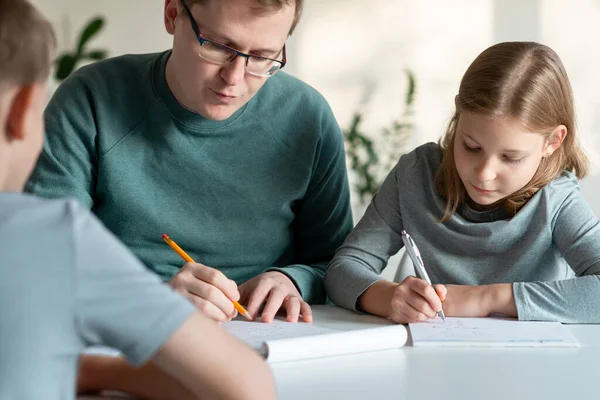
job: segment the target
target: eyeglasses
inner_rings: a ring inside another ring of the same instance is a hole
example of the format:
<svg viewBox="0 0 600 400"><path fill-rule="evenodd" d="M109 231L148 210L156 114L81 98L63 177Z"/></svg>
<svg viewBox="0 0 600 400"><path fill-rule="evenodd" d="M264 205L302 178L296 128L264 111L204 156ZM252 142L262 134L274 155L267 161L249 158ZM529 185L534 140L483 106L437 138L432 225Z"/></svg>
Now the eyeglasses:
<svg viewBox="0 0 600 400"><path fill-rule="evenodd" d="M192 28L200 44L198 55L205 60L220 65L224 65L233 61L236 57L240 56L246 59L245 67L247 72L253 75L261 77L271 77L286 65L286 48L285 43L282 49L282 59L278 60L244 53L223 44L204 38L185 1L181 1L192 26Z"/></svg>

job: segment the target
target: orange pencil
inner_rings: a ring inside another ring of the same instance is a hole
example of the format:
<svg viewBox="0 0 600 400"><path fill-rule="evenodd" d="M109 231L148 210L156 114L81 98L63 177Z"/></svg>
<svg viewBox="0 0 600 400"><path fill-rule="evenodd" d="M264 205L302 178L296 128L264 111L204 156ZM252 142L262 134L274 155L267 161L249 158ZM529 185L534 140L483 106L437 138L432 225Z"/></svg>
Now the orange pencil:
<svg viewBox="0 0 600 400"><path fill-rule="evenodd" d="M196 262L192 258L173 241L167 234L163 234L162 237L169 246L176 252L187 262ZM232 301L234 306L238 312L249 320L252 320L252 318L242 305L236 301Z"/></svg>

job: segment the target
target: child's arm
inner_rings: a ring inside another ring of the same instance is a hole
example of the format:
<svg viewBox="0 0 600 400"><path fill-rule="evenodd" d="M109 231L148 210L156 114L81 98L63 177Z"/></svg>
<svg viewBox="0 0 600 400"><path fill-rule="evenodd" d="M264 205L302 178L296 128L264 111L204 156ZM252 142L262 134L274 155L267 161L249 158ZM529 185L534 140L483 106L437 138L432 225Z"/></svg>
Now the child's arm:
<svg viewBox="0 0 600 400"><path fill-rule="evenodd" d="M514 317L518 316L515 299L513 293L513 285L509 283L474 286L462 285L444 285L447 291L443 304L443 308L446 316L465 317L484 317L494 314L501 314L507 316Z"/></svg>
<svg viewBox="0 0 600 400"><path fill-rule="evenodd" d="M268 367L258 354L228 333L212 321L197 312L188 319L164 344L150 362L136 368L129 365L123 358L97 355L83 355L80 361L78 383L78 393L86 393L104 391L119 391L147 400L180 400L204 398L227 399L275 399L274 382Z"/></svg>
<svg viewBox="0 0 600 400"><path fill-rule="evenodd" d="M153 358L153 362L165 372L179 380L199 398L232 399L250 399L265 400L276 399L274 380L267 365L257 352L229 334L220 326L197 312L189 319L170 337Z"/></svg>
<svg viewBox="0 0 600 400"><path fill-rule="evenodd" d="M177 393L186 393L183 389L146 364L150 361L177 380L197 397L203 396L222 399L275 399L275 391L272 377L266 364L257 353L229 334L220 326L198 312L192 304L165 285L156 275L151 273L94 217L72 201L64 212L72 217L73 231L68 239L73 243L73 284L73 316L79 339L88 345L104 345L121 351L131 365L142 368L128 376L133 380L125 380L119 371L125 374L132 371L122 366L108 371L106 388L147 392L142 386L145 382L163 393L174 387Z"/></svg>
<svg viewBox="0 0 600 400"><path fill-rule="evenodd" d="M137 368L131 366L124 358L92 354L85 354L80 357L78 373L77 394L92 394L104 391L116 391L129 394L137 398L149 400L189 400L197 398L177 380L163 371L151 362Z"/></svg>
<svg viewBox="0 0 600 400"><path fill-rule="evenodd" d="M399 180L403 173L410 173L413 162L408 160L407 156L403 156L395 168L390 172L362 218L337 251L333 259L329 264L325 278L325 286L328 296L338 305L353 310L357 310L357 302L360 296L375 283L381 279L379 275L385 267L390 256L398 252L403 245L400 232L404 229L399 204L398 192L400 184Z"/></svg>
<svg viewBox="0 0 600 400"><path fill-rule="evenodd" d="M493 314L502 314L508 316L517 317L516 303L513 294L512 284L497 284L476 286L458 285L435 285L435 292L420 279L413 277L408 277L400 284L381 280L375 283L359 297L357 309L391 319L398 323L408 323L424 321L429 318L435 318L438 314L434 311L442 305L446 316L461 317L483 317Z"/></svg>
<svg viewBox="0 0 600 400"><path fill-rule="evenodd" d="M512 284L519 320L549 320L570 323L600 323L600 223L597 217L584 199L575 185L556 207L555 217L551 228L556 251L560 253L577 276L576 278L550 282L524 282Z"/></svg>
<svg viewBox="0 0 600 400"><path fill-rule="evenodd" d="M396 253L403 246L400 232L404 229L400 206L399 193L406 185L404 181L405 177L415 174L416 156L413 152L402 157L394 169L390 172L360 221L344 242L329 265L325 280L326 289L330 298L337 304L348 309L359 310L390 318L399 323L422 321L435 316L441 305L445 290L441 285L434 289L423 280L413 277L406 278L401 284L381 280L379 275L385 267L390 256Z"/></svg>

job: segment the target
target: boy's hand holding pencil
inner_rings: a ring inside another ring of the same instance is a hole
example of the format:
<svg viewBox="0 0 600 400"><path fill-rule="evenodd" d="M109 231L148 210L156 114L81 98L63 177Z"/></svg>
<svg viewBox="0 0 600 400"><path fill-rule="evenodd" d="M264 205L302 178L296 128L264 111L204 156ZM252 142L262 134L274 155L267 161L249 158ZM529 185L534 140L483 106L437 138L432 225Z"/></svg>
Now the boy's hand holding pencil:
<svg viewBox="0 0 600 400"><path fill-rule="evenodd" d="M187 262L168 284L175 290L188 298L200 310L207 316L212 319L221 322L227 322L236 316L238 312L250 320L252 319L248 313L238 302L240 295L236 283L228 278L221 272L213 268L197 263L186 253L167 235L163 234L163 238L167 244Z"/></svg>

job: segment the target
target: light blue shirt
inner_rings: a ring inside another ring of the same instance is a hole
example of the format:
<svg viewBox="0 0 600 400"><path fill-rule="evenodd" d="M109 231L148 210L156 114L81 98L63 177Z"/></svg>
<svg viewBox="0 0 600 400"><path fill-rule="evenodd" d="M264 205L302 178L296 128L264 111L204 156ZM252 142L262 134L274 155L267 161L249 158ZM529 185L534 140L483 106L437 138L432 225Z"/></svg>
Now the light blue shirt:
<svg viewBox="0 0 600 400"><path fill-rule="evenodd" d="M148 360L194 310L193 306L162 283L156 275L150 272L87 211L77 206L74 201L54 200L40 200L27 195L0 193L0 400L74 399L78 357L84 348L91 345L104 345L119 349L132 364L138 365Z"/></svg>

